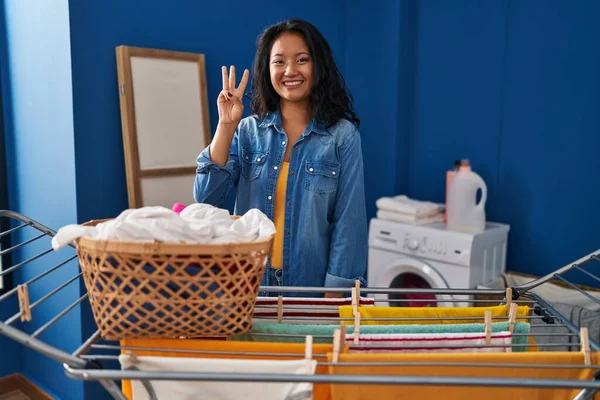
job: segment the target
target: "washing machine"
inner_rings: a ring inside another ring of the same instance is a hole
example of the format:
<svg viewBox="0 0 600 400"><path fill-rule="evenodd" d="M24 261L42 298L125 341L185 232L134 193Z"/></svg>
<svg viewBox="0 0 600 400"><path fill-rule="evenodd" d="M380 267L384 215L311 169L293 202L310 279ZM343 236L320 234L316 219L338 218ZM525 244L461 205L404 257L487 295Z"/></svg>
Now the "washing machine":
<svg viewBox="0 0 600 400"><path fill-rule="evenodd" d="M369 233L368 284L369 288L437 288L472 289L495 279L505 272L506 262L507 241L509 229L508 225L488 222L484 231L476 233L467 233L448 230L443 222L424 225L416 225L384 220L375 218L370 221ZM469 306L471 296L455 295L415 294L408 295L392 294L373 294L377 300L387 300L389 306L436 306L440 307Z"/></svg>

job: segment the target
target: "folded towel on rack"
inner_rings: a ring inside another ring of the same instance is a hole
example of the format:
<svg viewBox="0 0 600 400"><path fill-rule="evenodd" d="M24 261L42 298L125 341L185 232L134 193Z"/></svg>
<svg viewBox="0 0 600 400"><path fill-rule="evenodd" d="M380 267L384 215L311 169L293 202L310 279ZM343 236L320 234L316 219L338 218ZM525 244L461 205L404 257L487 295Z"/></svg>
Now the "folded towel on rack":
<svg viewBox="0 0 600 400"><path fill-rule="evenodd" d="M381 375L428 377L498 378L565 379L591 380L597 371L594 369L560 368L561 365L572 366L583 364L583 354L576 352L542 352L538 353L483 353L475 354L453 353L404 354L360 353L340 354L338 363L329 366L329 372L334 375L347 374L364 376ZM433 399L456 400L472 399L501 400L524 400L534 399L553 400L574 399L580 389L570 389L513 387L457 386L443 386L432 381L433 385L374 385L352 384L332 384L332 400L352 400L375 399L379 400L406 399ZM484 365L465 366L464 364L509 364L516 366L500 367ZM600 361L600 353L592 353L592 364L597 365ZM348 362L357 363L374 363L361 366L343 366ZM456 366L441 365L435 366L430 363L462 363ZM559 366L559 368L539 368L538 364ZM413 366L405 365L412 362L421 364ZM332 363L332 354L328 354L328 360ZM395 365L385 365L385 363L398 363ZM527 364L531 367L521 367Z"/></svg>
<svg viewBox="0 0 600 400"><path fill-rule="evenodd" d="M410 353L449 352L478 353L497 353L511 351L511 343L512 335L508 330L499 332L492 332L490 343L486 345L486 336L484 332L470 333L450 333L390 334L359 334L359 344L354 344L354 335L346 335L346 341L349 345L349 352L372 353L393 353L397 352Z"/></svg>
<svg viewBox="0 0 600 400"><path fill-rule="evenodd" d="M409 214L399 213L390 211L382 210L378 210L376 215L378 219L399 222L416 225L420 225L444 221L444 213L439 213L427 216L417 216Z"/></svg>
<svg viewBox="0 0 600 400"><path fill-rule="evenodd" d="M351 305L353 299L347 298L322 298L282 297L282 307L283 313L282 317L286 323L309 324L326 324L331 323L331 319L337 319L339 315L339 307L345 305ZM269 323L277 320L278 314L278 297L258 297L256 303L253 318L253 323ZM360 297L359 304L362 306L371 307L375 305L375 298Z"/></svg>
<svg viewBox="0 0 600 400"><path fill-rule="evenodd" d="M478 322L484 319L485 311L492 311L492 318L504 317L507 318L507 308L505 304L504 306L482 307L359 307L359 311L361 315L361 325L413 324L448 324ZM340 318L348 320L345 322L349 324L354 324L353 311L352 306L340 306L339 311ZM517 306L517 317L524 317L528 316L530 310L528 306ZM517 321L527 322L526 318L517 318Z"/></svg>
<svg viewBox="0 0 600 400"><path fill-rule="evenodd" d="M62 227L52 239L52 246L54 250L58 250L68 245L79 237L86 236L104 240L204 244L233 243L259 241L265 240L275 233L275 227L272 221L258 209L251 209L238 219L232 219L227 210L217 208L207 204L193 204L182 210L180 214L163 207L145 207L125 210L116 218L93 226L69 225Z"/></svg>
<svg viewBox="0 0 600 400"><path fill-rule="evenodd" d="M282 383L264 382L169 381L165 380L155 380L147 381L156 397L150 396L143 383L139 380L131 381L133 400L158 399L201 399L212 400L216 399L229 400L247 399L266 400L296 399L301 400L307 400L312 399L312 383L304 382L299 383L287 382ZM121 354L119 360L123 370L134 369L141 371L195 372L202 373L237 373L313 375L317 364L316 360L264 360L197 358L142 356L133 357Z"/></svg>
<svg viewBox="0 0 600 400"><path fill-rule="evenodd" d="M427 201L421 201L409 198L405 195L398 195L400 196L388 197L384 197L380 198L376 201L376 205L379 210L389 211L399 213L422 217L434 215L441 212L444 206L442 205Z"/></svg>
<svg viewBox="0 0 600 400"><path fill-rule="evenodd" d="M256 323L248 333L242 335L229 337L229 341L258 342L303 343L306 335L313 335L313 343L332 343L333 333L340 325L307 324L267 323ZM453 324L405 325L361 325L361 334L446 334L469 333L481 333L485 331L485 325L481 323L474 323L470 324ZM514 327L512 339L513 351L527 351L527 346L513 346L527 343L531 324L523 322L517 322ZM496 333L509 330L509 322L491 323L492 332ZM354 332L353 325L347 325L347 335L350 336Z"/></svg>
<svg viewBox="0 0 600 400"><path fill-rule="evenodd" d="M264 360L275 360L296 359L304 357L305 346L303 338L302 343L264 343L233 341L220 341L201 339L134 339L121 341L122 353L129 352L141 356L184 357L201 358L241 359ZM328 384L313 384L313 400L330 400L330 388ZM332 351L332 344L318 344L313 341L313 358L323 360L321 357ZM132 400L131 385L130 380L122 380L123 394L129 399ZM318 365L316 369L316 375L328 374L327 367ZM346 346L343 351L348 351Z"/></svg>

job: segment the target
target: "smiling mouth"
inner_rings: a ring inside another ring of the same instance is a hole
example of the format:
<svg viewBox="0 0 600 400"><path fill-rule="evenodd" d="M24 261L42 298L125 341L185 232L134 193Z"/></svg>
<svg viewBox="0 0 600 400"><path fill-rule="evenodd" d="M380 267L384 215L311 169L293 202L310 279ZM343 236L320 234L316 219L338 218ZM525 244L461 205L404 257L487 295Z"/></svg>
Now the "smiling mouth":
<svg viewBox="0 0 600 400"><path fill-rule="evenodd" d="M283 84L285 87L289 87L289 88L293 87L297 87L298 86L304 82L303 80L296 80L292 81L287 81L283 82Z"/></svg>

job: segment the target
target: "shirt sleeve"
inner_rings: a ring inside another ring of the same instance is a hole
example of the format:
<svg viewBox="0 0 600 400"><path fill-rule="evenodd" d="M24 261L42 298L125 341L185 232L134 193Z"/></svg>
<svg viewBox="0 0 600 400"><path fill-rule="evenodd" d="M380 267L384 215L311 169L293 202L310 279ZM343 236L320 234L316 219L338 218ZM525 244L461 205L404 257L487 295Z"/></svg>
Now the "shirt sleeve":
<svg viewBox="0 0 600 400"><path fill-rule="evenodd" d="M240 171L239 156L239 129L236 129L229 152L228 160L224 166L220 166L212 162L210 154L210 146L208 146L201 152L197 158L197 168L193 192L194 198L197 203L206 203L218 207L227 199L230 193L238 185Z"/></svg>
<svg viewBox="0 0 600 400"><path fill-rule="evenodd" d="M339 151L341 167L339 184L334 207L332 235L329 256L328 269L325 279L325 287L353 287L355 280L359 280L362 286L366 285L365 274L366 276L368 249L368 231L365 200L363 160L360 135L356 129L340 147Z"/></svg>

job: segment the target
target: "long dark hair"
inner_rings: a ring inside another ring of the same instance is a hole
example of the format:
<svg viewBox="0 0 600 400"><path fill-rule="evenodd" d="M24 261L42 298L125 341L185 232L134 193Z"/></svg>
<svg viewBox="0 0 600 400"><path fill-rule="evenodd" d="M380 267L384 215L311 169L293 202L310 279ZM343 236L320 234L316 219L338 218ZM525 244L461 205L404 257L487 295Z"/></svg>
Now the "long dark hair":
<svg viewBox="0 0 600 400"><path fill-rule="evenodd" d="M281 34L291 32L301 34L308 46L313 63L313 86L311 90L309 105L309 114L328 127L335 125L341 118L346 118L358 127L361 123L354 110L352 96L346 88L344 79L335 63L330 46L324 37L315 26L303 20L294 19L275 24L269 27L260 35L257 45L257 50L254 62L252 82L252 98L251 103L253 111L261 120L270 112L275 111L279 103L279 96L273 87L270 79L269 62L271 49L275 41Z"/></svg>

